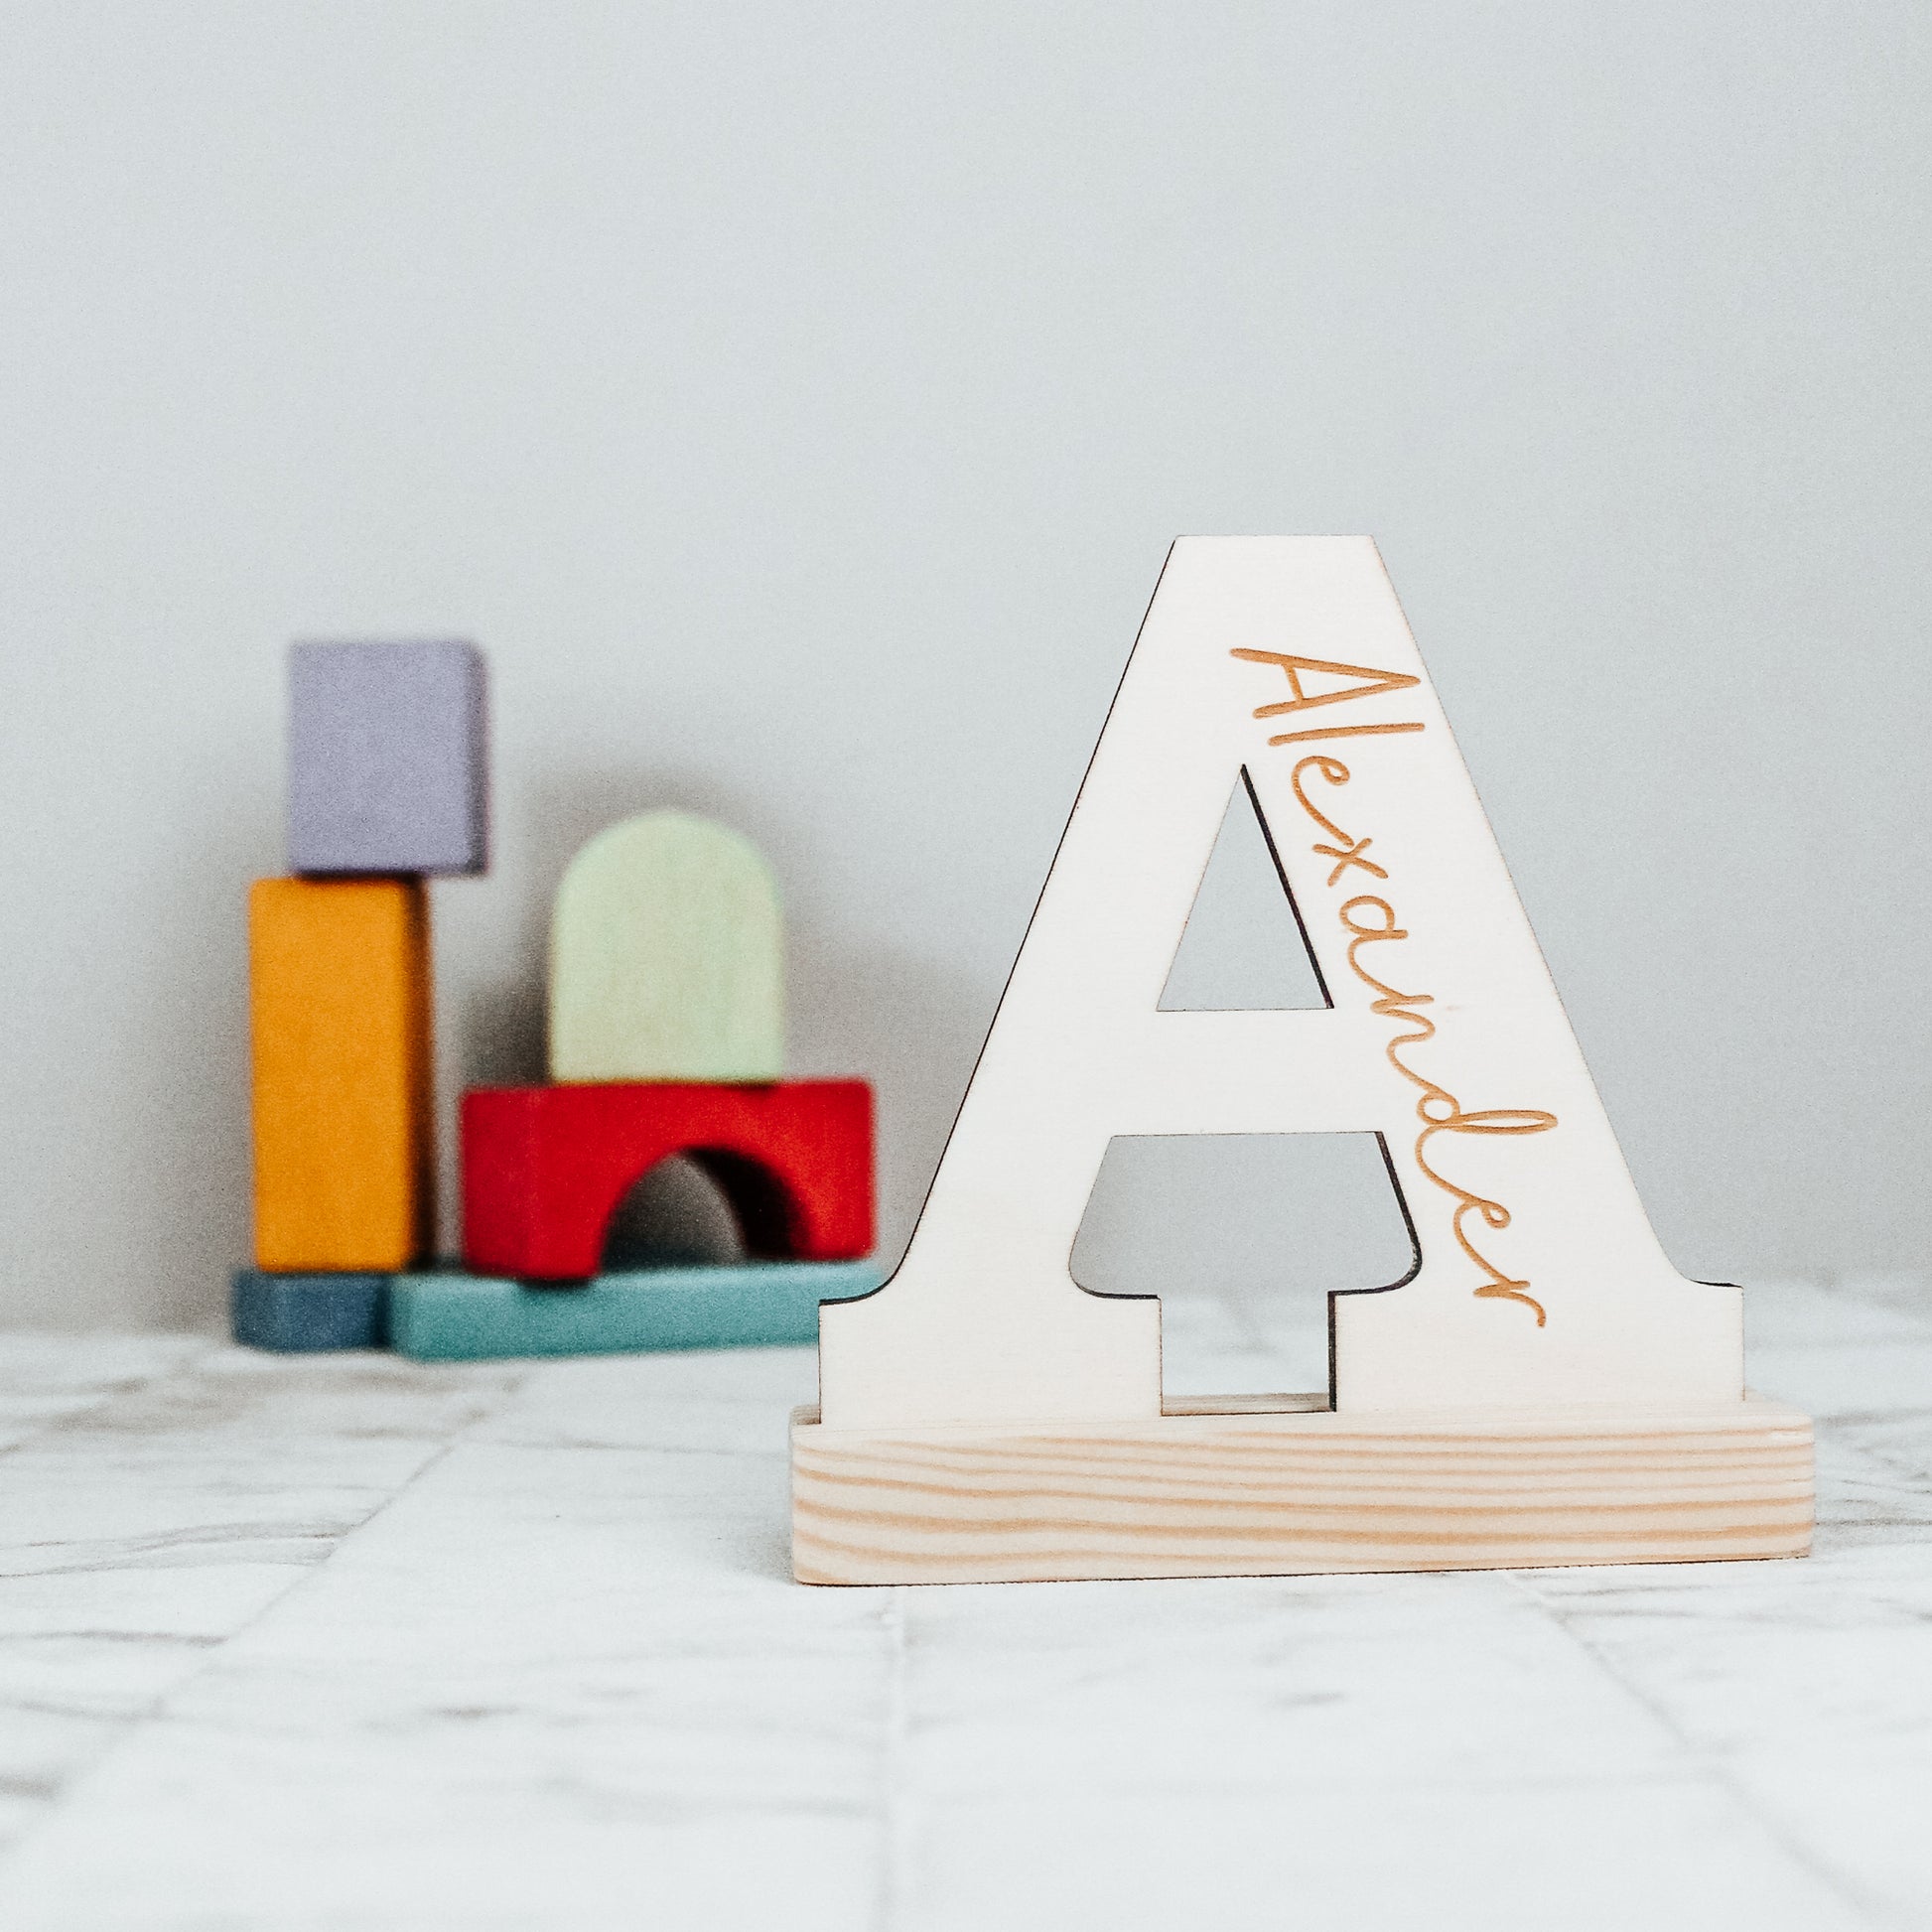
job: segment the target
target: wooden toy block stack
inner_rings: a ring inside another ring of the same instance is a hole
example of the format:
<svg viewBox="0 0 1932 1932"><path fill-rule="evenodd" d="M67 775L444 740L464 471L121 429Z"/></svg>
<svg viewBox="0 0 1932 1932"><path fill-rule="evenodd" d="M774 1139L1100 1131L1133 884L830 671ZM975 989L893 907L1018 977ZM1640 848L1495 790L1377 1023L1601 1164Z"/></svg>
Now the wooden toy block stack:
<svg viewBox="0 0 1932 1932"><path fill-rule="evenodd" d="M236 1274L232 1310L235 1338L274 1350L377 1346L384 1338L386 1279L432 1252L435 1222L431 957L427 876L483 873L487 857L484 668L475 645L441 642L296 644L290 658L288 853L292 877L258 881L250 892L249 926L256 1266Z"/></svg>
<svg viewBox="0 0 1932 1932"><path fill-rule="evenodd" d="M869 1293L881 1279L866 1258L874 1241L872 1093L862 1080L784 1080L782 924L774 879L756 847L733 831L680 812L658 811L623 821L593 838L573 860L557 894L550 958L549 1086L472 1090L462 1103L465 1275L411 1275L392 1284L390 1323L397 1348L423 1359L815 1341L819 1303ZM680 1154L698 1164L728 1200L747 1251L742 1262L598 1274L608 1228L629 1189L661 1161Z"/></svg>

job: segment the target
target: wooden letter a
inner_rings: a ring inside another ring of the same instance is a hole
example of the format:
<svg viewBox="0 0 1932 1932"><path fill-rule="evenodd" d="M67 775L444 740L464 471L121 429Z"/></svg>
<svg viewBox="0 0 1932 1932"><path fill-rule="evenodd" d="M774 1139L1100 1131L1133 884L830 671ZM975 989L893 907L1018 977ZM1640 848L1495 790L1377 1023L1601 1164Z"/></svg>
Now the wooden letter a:
<svg viewBox="0 0 1932 1932"><path fill-rule="evenodd" d="M1789 1553L1809 1534L1809 1433L1802 1416L1743 1398L1740 1291L1683 1280L1659 1250L1395 596L1368 539L1182 539L1172 551L903 1264L878 1294L822 1310L821 1409L794 1433L795 1559L802 1578L831 1581L1289 1571ZM1422 1266L1403 1286L1331 1299L1333 1386L1324 1393L1163 1414L1158 1302L1095 1298L1071 1282L1068 1255L1110 1136L1366 1131L1382 1135L1418 1238ZM1161 1012L1160 997L1230 791L1245 767L1333 1003L1327 1011ZM1723 1461L1730 1503L1700 1519L1689 1488L1618 1460L1634 1429L1649 1447L1690 1434L1705 1481ZM1496 1516L1497 1484L1534 1491L1561 1467L1584 1516L1554 1522ZM1350 1528L1345 1514L1355 1481L1384 1514Z"/></svg>

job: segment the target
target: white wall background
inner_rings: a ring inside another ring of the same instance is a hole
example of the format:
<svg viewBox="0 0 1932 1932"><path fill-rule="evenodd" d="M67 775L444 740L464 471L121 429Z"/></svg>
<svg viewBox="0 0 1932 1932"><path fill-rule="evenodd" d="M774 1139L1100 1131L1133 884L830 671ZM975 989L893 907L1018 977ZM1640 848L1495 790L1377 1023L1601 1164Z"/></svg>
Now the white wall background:
<svg viewBox="0 0 1932 1932"><path fill-rule="evenodd" d="M1176 531L1373 531L1381 541L1667 1247L1697 1275L1916 1269L1932 1215L1927 406L1932 16L1919 2L982 6L55 4L0 6L0 1319L56 1324L213 1322L247 1238L243 888L280 864L282 649L290 635L473 634L493 663L498 826L494 875L437 888L446 1083L532 1072L546 896L575 843L623 810L673 800L738 822L773 853L793 910L798 1063L879 1079L889 1237L902 1241L1164 553Z"/></svg>

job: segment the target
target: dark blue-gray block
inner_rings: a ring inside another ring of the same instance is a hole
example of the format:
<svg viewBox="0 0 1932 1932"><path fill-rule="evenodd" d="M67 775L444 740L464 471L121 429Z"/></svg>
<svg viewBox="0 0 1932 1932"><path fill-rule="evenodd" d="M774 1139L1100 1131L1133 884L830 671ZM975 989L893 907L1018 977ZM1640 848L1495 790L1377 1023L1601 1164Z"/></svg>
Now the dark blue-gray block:
<svg viewBox="0 0 1932 1932"><path fill-rule="evenodd" d="M235 1342L274 1352L311 1352L384 1347L387 1342L388 1276L379 1274L344 1273L280 1274L242 1268L234 1273L231 1301L231 1328Z"/></svg>
<svg viewBox="0 0 1932 1932"><path fill-rule="evenodd" d="M476 874L487 869L487 760L484 663L476 645L455 640L389 643L297 643L291 650L287 831L290 869L301 874Z"/></svg>
<svg viewBox="0 0 1932 1932"><path fill-rule="evenodd" d="M816 1344L819 1303L870 1294L884 1279L874 1262L770 1262L664 1268L608 1274L582 1287L526 1287L512 1280L446 1272L391 1277L390 1334L397 1351L421 1361Z"/></svg>

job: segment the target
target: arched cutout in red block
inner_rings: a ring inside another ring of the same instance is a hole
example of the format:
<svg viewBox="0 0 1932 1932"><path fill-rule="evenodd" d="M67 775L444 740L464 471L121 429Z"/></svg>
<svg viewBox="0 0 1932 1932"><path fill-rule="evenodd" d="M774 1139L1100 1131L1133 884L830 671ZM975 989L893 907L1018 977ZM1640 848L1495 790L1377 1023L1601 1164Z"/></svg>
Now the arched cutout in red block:
<svg viewBox="0 0 1932 1932"><path fill-rule="evenodd" d="M472 1091L462 1101L462 1152L466 1265L475 1272L553 1281L586 1280L598 1271L605 1230L630 1184L661 1160L680 1153L699 1161L726 1191L754 1256L810 1260L858 1259L874 1244L873 1117L871 1088L863 1081L800 1081L752 1086L668 1083L580 1084Z"/></svg>
<svg viewBox="0 0 1932 1932"><path fill-rule="evenodd" d="M663 1267L730 1267L750 1260L743 1223L745 1218L710 1173L692 1156L667 1156L628 1186L605 1228L599 1275Z"/></svg>

